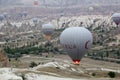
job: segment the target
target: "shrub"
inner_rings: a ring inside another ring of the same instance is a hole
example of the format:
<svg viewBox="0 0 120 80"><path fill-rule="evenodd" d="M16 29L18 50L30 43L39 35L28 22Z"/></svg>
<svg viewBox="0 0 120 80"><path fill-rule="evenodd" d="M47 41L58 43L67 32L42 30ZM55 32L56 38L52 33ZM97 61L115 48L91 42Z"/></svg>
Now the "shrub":
<svg viewBox="0 0 120 80"><path fill-rule="evenodd" d="M92 73L92 76L96 76L96 73Z"/></svg>
<svg viewBox="0 0 120 80"><path fill-rule="evenodd" d="M58 67L56 67L56 69L61 69Z"/></svg>
<svg viewBox="0 0 120 80"><path fill-rule="evenodd" d="M23 80L26 80L25 75L23 73L21 76Z"/></svg>
<svg viewBox="0 0 120 80"><path fill-rule="evenodd" d="M114 78L116 76L115 72L111 72L111 71L108 73L109 77Z"/></svg>
<svg viewBox="0 0 120 80"><path fill-rule="evenodd" d="M29 67L33 68L34 67L38 65L34 62L31 62Z"/></svg>

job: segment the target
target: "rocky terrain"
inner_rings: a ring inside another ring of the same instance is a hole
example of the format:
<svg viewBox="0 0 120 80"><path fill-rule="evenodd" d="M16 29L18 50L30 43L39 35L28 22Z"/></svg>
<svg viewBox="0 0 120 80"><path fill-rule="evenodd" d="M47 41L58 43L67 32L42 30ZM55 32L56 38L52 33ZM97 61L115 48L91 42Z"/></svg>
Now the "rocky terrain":
<svg viewBox="0 0 120 80"><path fill-rule="evenodd" d="M110 71L115 72L116 76L114 79L115 80L119 80L120 76L120 65L115 63L110 62L98 61L87 58L83 58L80 65L75 65L71 62L70 58L66 55L55 55L57 56L46 58L45 60L43 57L31 56L25 56L21 58L20 59L22 65L21 65L17 63L15 64L18 65L20 67L24 66L24 68L17 68L16 66L10 67L12 68L0 68L0 76L2 79L3 80L10 80L8 79L17 80L49 80L54 80L52 79L61 80L90 80L114 80L111 78L109 78L108 74ZM35 67L31 68L29 68L25 67L25 64L29 63L31 59L36 63L41 61L42 59L42 63ZM14 59L12 62L14 66L15 63L15 62Z"/></svg>

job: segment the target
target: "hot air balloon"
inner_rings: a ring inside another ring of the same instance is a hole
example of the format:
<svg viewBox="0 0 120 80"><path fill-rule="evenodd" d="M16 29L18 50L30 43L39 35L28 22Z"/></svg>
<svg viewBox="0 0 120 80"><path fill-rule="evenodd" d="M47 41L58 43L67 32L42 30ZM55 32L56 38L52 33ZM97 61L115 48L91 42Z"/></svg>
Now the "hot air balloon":
<svg viewBox="0 0 120 80"><path fill-rule="evenodd" d="M94 5L96 8L100 7L100 4L95 3Z"/></svg>
<svg viewBox="0 0 120 80"><path fill-rule="evenodd" d="M4 19L4 15L0 15L0 21L3 21Z"/></svg>
<svg viewBox="0 0 120 80"><path fill-rule="evenodd" d="M33 22L36 26L37 23L38 25L39 19L35 17L34 19L33 17Z"/></svg>
<svg viewBox="0 0 120 80"><path fill-rule="evenodd" d="M5 12L3 14L4 18L7 18L8 14L9 13Z"/></svg>
<svg viewBox="0 0 120 80"><path fill-rule="evenodd" d="M23 16L26 17L27 16L27 12L23 12Z"/></svg>
<svg viewBox="0 0 120 80"><path fill-rule="evenodd" d="M112 19L118 27L119 23L120 25L120 13L115 13L112 15Z"/></svg>
<svg viewBox="0 0 120 80"><path fill-rule="evenodd" d="M34 0L34 5L38 5L38 0Z"/></svg>
<svg viewBox="0 0 120 80"><path fill-rule="evenodd" d="M23 17L23 13L20 12L18 15L22 18Z"/></svg>
<svg viewBox="0 0 120 80"><path fill-rule="evenodd" d="M95 9L92 7L87 8L90 10L88 11L93 11Z"/></svg>
<svg viewBox="0 0 120 80"><path fill-rule="evenodd" d="M71 58L73 60L74 64L78 64L79 65L82 58L85 54L87 50L91 47L93 40L93 38L91 32L87 29L83 27L71 27L66 29L61 33L60 38L60 43L66 52L68 52L68 54Z"/></svg>
<svg viewBox="0 0 120 80"><path fill-rule="evenodd" d="M21 18L26 17L27 16L27 12L20 12L19 15Z"/></svg>
<svg viewBox="0 0 120 80"><path fill-rule="evenodd" d="M42 30L45 35L46 39L49 40L51 39L51 36L54 31L54 26L50 23L46 24L43 24L42 26Z"/></svg>

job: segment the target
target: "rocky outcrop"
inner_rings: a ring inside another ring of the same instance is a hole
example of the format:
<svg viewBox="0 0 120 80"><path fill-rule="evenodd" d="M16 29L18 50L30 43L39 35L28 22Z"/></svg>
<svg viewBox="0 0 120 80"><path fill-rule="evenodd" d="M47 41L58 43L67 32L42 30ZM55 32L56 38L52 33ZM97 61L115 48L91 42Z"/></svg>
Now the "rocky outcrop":
<svg viewBox="0 0 120 80"><path fill-rule="evenodd" d="M9 60L7 55L4 50L0 48L0 67L7 67L8 66Z"/></svg>

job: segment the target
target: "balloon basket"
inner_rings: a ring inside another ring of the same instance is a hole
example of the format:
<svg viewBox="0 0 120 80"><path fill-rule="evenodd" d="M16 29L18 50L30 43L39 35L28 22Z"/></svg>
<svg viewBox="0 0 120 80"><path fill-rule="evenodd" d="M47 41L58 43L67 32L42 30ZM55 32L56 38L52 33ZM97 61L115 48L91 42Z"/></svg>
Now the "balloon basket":
<svg viewBox="0 0 120 80"><path fill-rule="evenodd" d="M51 37L50 35L47 35L45 36L48 41L52 38Z"/></svg>
<svg viewBox="0 0 120 80"><path fill-rule="evenodd" d="M75 65L79 65L80 64L80 60L73 60L74 64Z"/></svg>

